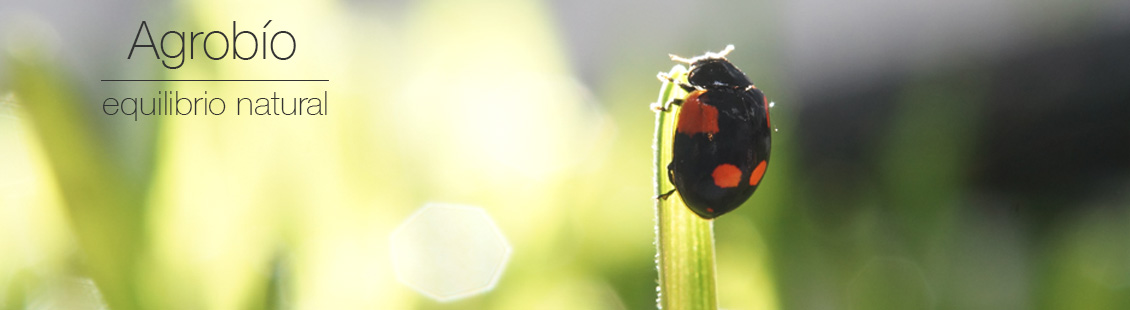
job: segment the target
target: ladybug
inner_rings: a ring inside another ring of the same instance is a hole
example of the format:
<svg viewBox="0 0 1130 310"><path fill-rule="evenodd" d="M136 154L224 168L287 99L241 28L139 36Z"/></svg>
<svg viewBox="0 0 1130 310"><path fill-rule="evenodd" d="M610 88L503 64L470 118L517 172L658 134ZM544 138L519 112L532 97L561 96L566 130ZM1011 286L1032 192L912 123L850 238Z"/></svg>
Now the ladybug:
<svg viewBox="0 0 1130 310"><path fill-rule="evenodd" d="M663 73L659 75L661 80L675 83L687 92L686 97L673 99L670 103L681 106L677 114L672 159L667 168L669 178L675 189L658 197L664 200L676 190L691 210L702 218L712 219L734 210L747 200L758 187L767 169L771 146L771 127L769 115L769 104L763 92L753 85L743 72L724 57L735 48L730 45L718 53L710 53L690 59L670 55L672 60L690 64L685 82L677 81Z"/></svg>

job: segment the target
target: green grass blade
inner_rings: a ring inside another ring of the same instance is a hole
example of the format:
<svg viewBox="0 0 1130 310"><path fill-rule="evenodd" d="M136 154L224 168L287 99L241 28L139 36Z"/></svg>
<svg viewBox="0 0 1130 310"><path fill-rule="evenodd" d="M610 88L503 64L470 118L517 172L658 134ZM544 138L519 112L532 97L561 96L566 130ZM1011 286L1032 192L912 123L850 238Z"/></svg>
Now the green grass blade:
<svg viewBox="0 0 1130 310"><path fill-rule="evenodd" d="M656 217L657 251L656 262L658 270L659 286L657 303L660 309L717 309L715 271L715 260L712 221L701 218L689 210L677 192L666 199L656 199ZM658 112L656 118L656 130L654 140L654 190L656 196L674 189L667 176L667 165L671 160L677 106L669 106L667 112ZM657 102L661 104L668 102L672 98L681 98L687 93L673 83L664 82ZM670 71L668 75L678 80L685 80L686 69L679 64Z"/></svg>

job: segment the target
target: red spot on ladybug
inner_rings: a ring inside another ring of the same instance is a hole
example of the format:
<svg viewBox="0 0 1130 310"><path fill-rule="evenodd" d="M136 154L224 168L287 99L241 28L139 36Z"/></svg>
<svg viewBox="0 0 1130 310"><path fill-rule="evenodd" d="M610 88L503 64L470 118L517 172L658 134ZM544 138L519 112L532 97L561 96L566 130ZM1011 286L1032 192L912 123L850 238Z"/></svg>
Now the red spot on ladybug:
<svg viewBox="0 0 1130 310"><path fill-rule="evenodd" d="M687 96L678 114L678 122L676 128L677 132L691 136L700 133L705 133L709 135L715 134L719 132L718 121L718 112L717 108L701 101L699 98L705 91L695 91Z"/></svg>
<svg viewBox="0 0 1130 310"><path fill-rule="evenodd" d="M713 171L712 175L715 185L722 188L728 188L737 187L741 179L741 170L737 167L731 164L720 164Z"/></svg>
<svg viewBox="0 0 1130 310"><path fill-rule="evenodd" d="M752 186L758 185L764 174L767 167L767 162L763 160L757 166L754 170L750 178L749 184Z"/></svg>

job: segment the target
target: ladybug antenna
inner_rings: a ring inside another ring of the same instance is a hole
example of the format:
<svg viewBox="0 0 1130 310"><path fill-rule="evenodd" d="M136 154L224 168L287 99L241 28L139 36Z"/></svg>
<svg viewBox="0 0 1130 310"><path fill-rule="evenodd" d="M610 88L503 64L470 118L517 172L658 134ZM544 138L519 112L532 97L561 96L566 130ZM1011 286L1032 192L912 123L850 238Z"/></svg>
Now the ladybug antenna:
<svg viewBox="0 0 1130 310"><path fill-rule="evenodd" d="M690 59L684 58L674 54L669 54L670 59L674 61L688 64L692 64L694 61L694 59Z"/></svg>
<svg viewBox="0 0 1130 310"><path fill-rule="evenodd" d="M671 60L679 62L688 64L692 64L698 60L707 59L715 59L724 58L731 52L735 49L734 45L729 44L721 51L717 53L710 52L706 52L705 55L695 57L690 59L681 57L677 55L673 54L668 54Z"/></svg>
<svg viewBox="0 0 1130 310"><path fill-rule="evenodd" d="M726 56L735 49L734 45L730 44L728 44L723 50L716 54L716 56L720 58L724 58Z"/></svg>

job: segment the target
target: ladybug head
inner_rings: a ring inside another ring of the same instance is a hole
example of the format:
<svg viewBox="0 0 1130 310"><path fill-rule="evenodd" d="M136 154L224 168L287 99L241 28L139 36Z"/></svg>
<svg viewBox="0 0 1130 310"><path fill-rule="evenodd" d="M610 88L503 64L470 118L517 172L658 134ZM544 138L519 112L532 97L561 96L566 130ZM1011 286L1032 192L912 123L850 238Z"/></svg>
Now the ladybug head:
<svg viewBox="0 0 1130 310"><path fill-rule="evenodd" d="M734 45L729 45L720 52L716 53L708 52L704 55L688 59L674 55L670 55L671 59L677 61L689 64L690 68L687 78L690 84L698 87L707 88L717 87L736 88L744 88L752 85L744 73L727 60L725 56L734 49Z"/></svg>
<svg viewBox="0 0 1130 310"><path fill-rule="evenodd" d="M717 58L705 58L697 60L692 63L687 78L689 83L692 85L705 88L719 87L736 88L744 88L752 85L752 82L746 77L744 73L726 59L721 57Z"/></svg>

